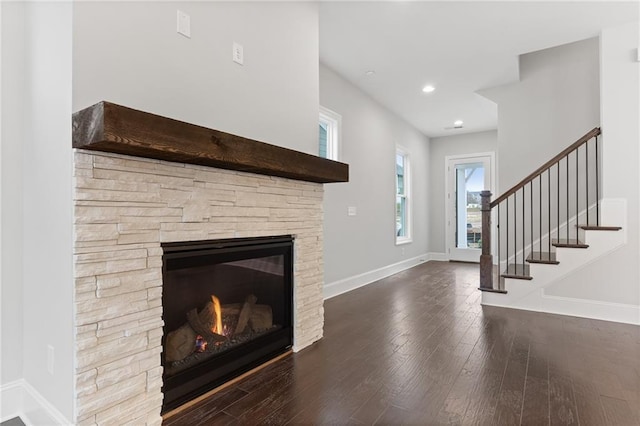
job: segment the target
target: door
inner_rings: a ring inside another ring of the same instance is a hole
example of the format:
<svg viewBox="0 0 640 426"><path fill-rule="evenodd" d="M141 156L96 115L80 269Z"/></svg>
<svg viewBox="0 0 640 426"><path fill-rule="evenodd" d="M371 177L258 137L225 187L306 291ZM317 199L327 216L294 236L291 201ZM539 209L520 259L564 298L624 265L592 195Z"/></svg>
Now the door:
<svg viewBox="0 0 640 426"><path fill-rule="evenodd" d="M448 252L450 260L471 262L479 262L482 247L481 218L481 205L480 192L484 190L492 190L492 184L493 166L492 154L477 154L479 155L447 157L447 231Z"/></svg>

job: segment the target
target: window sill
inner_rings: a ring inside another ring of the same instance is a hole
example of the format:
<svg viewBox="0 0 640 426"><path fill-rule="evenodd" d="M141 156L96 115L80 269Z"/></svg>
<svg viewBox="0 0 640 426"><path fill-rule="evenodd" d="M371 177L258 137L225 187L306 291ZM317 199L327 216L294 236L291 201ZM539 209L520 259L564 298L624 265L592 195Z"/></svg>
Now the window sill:
<svg viewBox="0 0 640 426"><path fill-rule="evenodd" d="M412 238L410 237L404 237L400 238L397 238L395 244L396 246L401 245L412 243Z"/></svg>

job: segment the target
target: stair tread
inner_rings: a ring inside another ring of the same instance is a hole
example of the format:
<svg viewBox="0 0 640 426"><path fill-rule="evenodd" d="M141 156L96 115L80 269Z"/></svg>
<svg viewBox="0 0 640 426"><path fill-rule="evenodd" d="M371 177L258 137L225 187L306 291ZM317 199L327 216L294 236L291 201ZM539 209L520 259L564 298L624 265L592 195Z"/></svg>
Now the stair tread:
<svg viewBox="0 0 640 426"><path fill-rule="evenodd" d="M502 289L485 288L479 287L478 290L485 292L489 292L503 294L507 294L507 291Z"/></svg>
<svg viewBox="0 0 640 426"><path fill-rule="evenodd" d="M533 277L530 276L530 270L529 265L515 264L509 264L506 269L501 275L502 277L507 278L520 279L531 280Z"/></svg>
<svg viewBox="0 0 640 426"><path fill-rule="evenodd" d="M556 265L560 263L556 259L556 252L533 252L527 257L526 261L530 263L548 264L552 264Z"/></svg>
<svg viewBox="0 0 640 426"><path fill-rule="evenodd" d="M552 239L552 245L556 247L575 248L588 248L589 246L581 241L576 239Z"/></svg>
<svg viewBox="0 0 640 426"><path fill-rule="evenodd" d="M622 230L622 227L616 226L604 226L584 225L580 225L579 228L584 230L597 231L617 231Z"/></svg>

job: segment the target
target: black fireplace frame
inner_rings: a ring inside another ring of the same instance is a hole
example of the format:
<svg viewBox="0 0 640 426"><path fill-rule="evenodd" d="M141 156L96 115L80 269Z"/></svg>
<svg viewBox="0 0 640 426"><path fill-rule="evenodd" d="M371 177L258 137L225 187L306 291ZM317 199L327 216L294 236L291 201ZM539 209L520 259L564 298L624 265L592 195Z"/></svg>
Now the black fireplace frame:
<svg viewBox="0 0 640 426"><path fill-rule="evenodd" d="M163 414L207 392L289 350L293 343L293 249L294 237L290 235L283 236L163 243L163 276L168 269L170 271L175 261L184 262L191 257L196 264L201 259L214 255L219 263L251 258L257 256L284 255L284 294L286 302L285 307L285 323L282 328L268 333L230 349L190 368L169 377L163 376L163 390L164 398L162 412ZM168 331L164 326L162 343L164 348ZM163 352L162 363L164 369L165 357ZM163 291L163 305L165 296Z"/></svg>

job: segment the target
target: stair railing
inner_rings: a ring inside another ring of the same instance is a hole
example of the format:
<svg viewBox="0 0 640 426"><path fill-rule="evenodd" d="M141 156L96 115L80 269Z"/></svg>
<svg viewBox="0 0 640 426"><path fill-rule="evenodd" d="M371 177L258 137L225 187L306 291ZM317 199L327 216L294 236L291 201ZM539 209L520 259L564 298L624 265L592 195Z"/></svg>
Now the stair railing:
<svg viewBox="0 0 640 426"><path fill-rule="evenodd" d="M482 231L482 253L480 259L480 290L505 293L503 277L530 279L528 261L535 261L539 263L556 263L552 247L559 245L580 246L578 230L583 226L600 226L600 214L599 137L601 130L597 126L493 201L491 191L481 191ZM492 235L491 215L494 208L497 234L495 241L497 245L497 283L494 287L495 269L491 247Z"/></svg>

